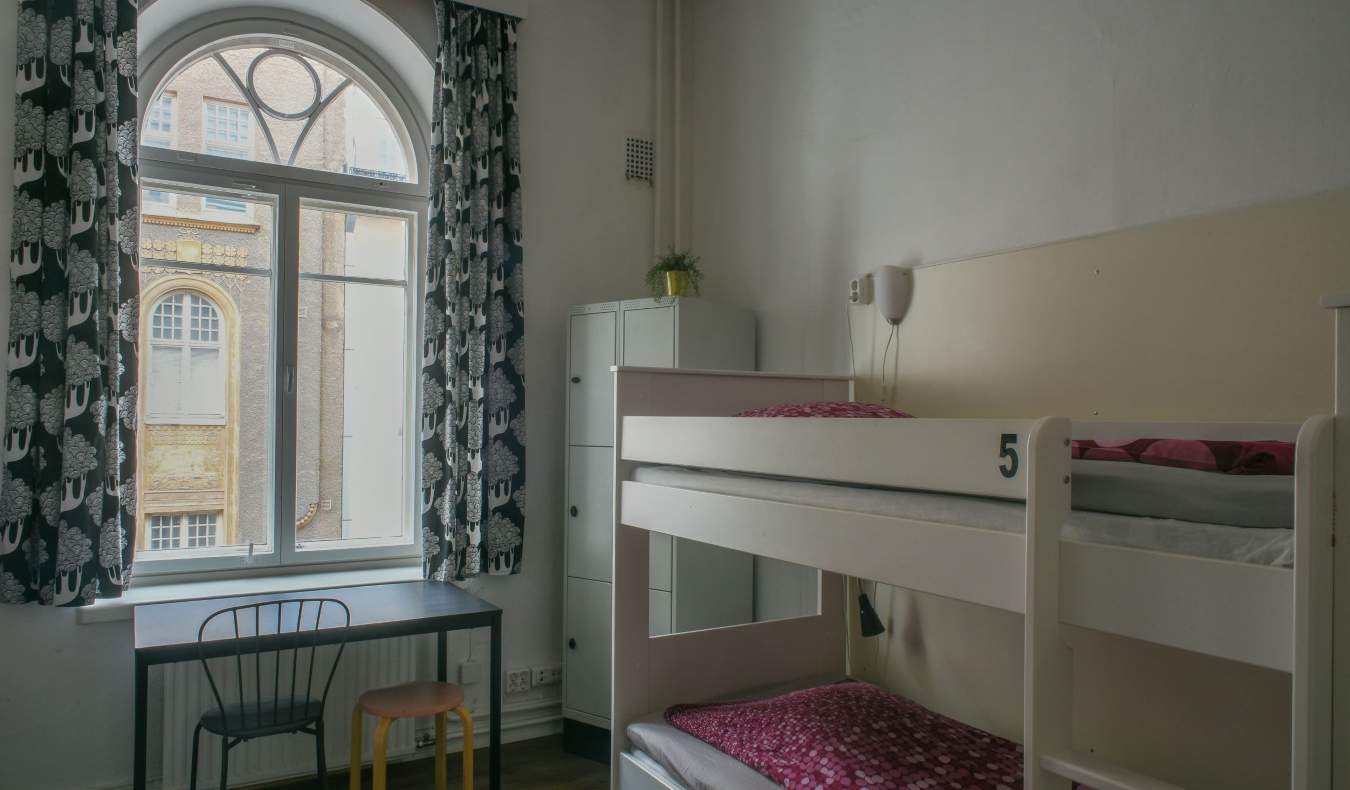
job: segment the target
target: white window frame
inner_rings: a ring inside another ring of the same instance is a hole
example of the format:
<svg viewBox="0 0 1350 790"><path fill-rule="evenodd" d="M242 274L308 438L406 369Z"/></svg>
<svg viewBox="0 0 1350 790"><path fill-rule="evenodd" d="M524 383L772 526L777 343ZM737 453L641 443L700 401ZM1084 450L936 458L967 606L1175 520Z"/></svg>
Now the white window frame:
<svg viewBox="0 0 1350 790"><path fill-rule="evenodd" d="M393 125L409 145L409 161L414 180L406 182L383 181L360 176L143 146L140 152L142 187L254 201L254 210L274 212L276 230L271 275L273 290L273 362L271 368L271 468L274 482L268 529L273 541L268 553L249 552L246 547L219 547L207 557L158 558L149 552L137 557L134 573L145 580L176 581L181 573L293 573L313 569L415 564L421 560L420 449L421 363L417 334L421 326L424 295L427 215L426 181L429 130L403 92L369 61L336 36L308 30L303 46L321 48L352 65L397 110ZM302 201L307 207L324 203L340 210L393 213L407 217L410 263L405 290L407 300L405 416L405 525L397 544L298 549L296 545L296 403L295 370L299 280L299 218ZM267 30L266 20L237 20L211 23L169 44L144 61L152 65L141 76L142 84L163 85L172 75L171 69L196 52L218 41L245 36L267 36L268 45L277 46L276 34ZM238 270L220 265L177 263L175 267L213 271Z"/></svg>
<svg viewBox="0 0 1350 790"><path fill-rule="evenodd" d="M159 412L150 411L149 389L151 385L147 375L146 411L144 420L150 424L222 425L226 422L228 407L228 363L229 345L227 341L229 329L223 310L211 297L203 292L184 287L164 293L152 306L146 317L152 324L151 334L148 338L147 371L153 370L150 358L159 353L178 353L179 357L180 404L178 409ZM217 350L218 379L221 387L221 410L217 412L196 412L182 408L182 392L191 384L191 351L198 348L208 348ZM153 324L154 316L161 304L176 296L183 296L182 335L177 338L153 338ZM214 310L218 324L216 341L192 340L190 324L193 298L201 299ZM172 349L167 352L160 349Z"/></svg>

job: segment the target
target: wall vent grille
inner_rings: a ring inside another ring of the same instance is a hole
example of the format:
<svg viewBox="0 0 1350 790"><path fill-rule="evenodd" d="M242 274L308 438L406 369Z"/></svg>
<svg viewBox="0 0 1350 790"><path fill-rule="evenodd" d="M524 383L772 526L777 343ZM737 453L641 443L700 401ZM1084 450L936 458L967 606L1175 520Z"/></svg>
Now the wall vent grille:
<svg viewBox="0 0 1350 790"><path fill-rule="evenodd" d="M650 185L654 183L653 177L654 171L654 143L650 140L633 137L627 137L625 143L625 179L643 181Z"/></svg>

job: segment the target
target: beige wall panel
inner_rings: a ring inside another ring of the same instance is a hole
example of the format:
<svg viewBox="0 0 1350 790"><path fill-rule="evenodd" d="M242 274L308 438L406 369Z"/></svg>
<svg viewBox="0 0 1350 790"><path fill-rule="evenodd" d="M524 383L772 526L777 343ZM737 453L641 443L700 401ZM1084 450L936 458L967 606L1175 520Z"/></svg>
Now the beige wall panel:
<svg viewBox="0 0 1350 790"><path fill-rule="evenodd" d="M912 307L898 334L899 378L894 404L922 416L1026 416L1058 414L1080 419L1298 420L1332 408L1332 313L1317 306L1321 294L1350 287L1350 189L1295 200L1143 226L1091 237L920 268L915 273ZM876 397L885 330L872 309L855 309L855 333L865 397Z"/></svg>

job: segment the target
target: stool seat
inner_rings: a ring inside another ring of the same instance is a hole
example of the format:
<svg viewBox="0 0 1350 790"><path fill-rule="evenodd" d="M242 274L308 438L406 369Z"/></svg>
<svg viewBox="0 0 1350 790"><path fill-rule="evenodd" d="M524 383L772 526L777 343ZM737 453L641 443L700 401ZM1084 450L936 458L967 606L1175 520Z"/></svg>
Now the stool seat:
<svg viewBox="0 0 1350 790"><path fill-rule="evenodd" d="M428 681L418 681L366 691L358 699L358 707L374 716L391 719L432 716L459 708L463 704L464 692L460 686L446 682Z"/></svg>

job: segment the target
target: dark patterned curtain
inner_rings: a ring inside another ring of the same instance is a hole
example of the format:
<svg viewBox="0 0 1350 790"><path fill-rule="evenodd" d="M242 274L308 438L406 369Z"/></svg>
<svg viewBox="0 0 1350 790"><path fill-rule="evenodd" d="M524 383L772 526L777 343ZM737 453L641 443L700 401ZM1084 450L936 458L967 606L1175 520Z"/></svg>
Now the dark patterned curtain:
<svg viewBox="0 0 1350 790"><path fill-rule="evenodd" d="M434 103L427 282L423 339L422 486L424 570L427 577L444 580L519 572L522 554L525 505L524 303L516 48L517 19L439 0L436 4L439 39Z"/></svg>
<svg viewBox="0 0 1350 790"><path fill-rule="evenodd" d="M4 436L3 497L0 501L0 601L75 606L119 595L128 580L135 540L135 419L138 193L137 188L136 9L134 0L23 0L18 20L14 219L11 246L11 318L8 349L7 430Z"/></svg>

